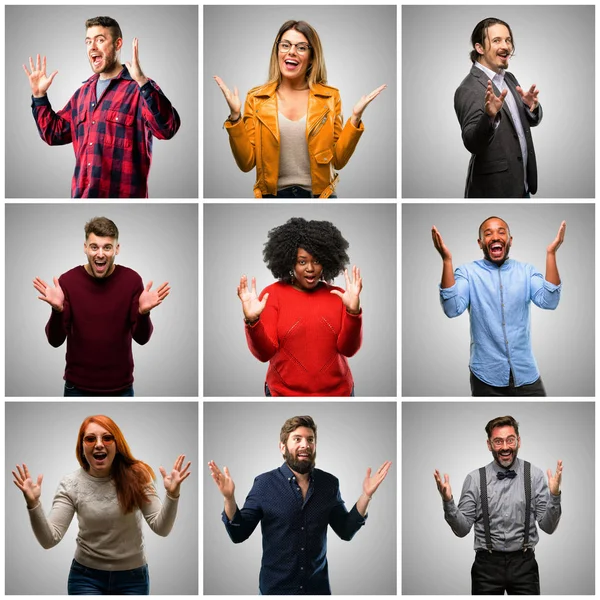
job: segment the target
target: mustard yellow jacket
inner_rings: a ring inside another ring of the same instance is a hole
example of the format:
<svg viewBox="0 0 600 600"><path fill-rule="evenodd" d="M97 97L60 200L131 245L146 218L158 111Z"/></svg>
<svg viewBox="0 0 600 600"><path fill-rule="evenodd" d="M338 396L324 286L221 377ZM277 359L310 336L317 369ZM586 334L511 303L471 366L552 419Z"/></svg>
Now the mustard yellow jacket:
<svg viewBox="0 0 600 600"><path fill-rule="evenodd" d="M230 144L237 164L242 171L247 172L256 166L257 179L254 188L254 196L277 195L277 185L279 170L280 143L276 89L278 83L271 83L251 89L246 100L243 118L235 123L225 121L225 127L229 134ZM333 170L343 168L351 157L364 130L362 120L356 129L348 119L344 128L339 90L323 84L314 84L309 93L306 134L308 145L313 194L326 198L333 193L337 177Z"/></svg>

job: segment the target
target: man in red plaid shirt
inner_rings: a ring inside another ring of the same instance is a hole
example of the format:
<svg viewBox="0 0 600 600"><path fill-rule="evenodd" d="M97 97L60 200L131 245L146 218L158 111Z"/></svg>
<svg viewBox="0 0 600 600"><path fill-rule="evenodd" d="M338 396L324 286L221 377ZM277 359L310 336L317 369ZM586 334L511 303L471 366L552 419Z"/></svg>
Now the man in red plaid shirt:
<svg viewBox="0 0 600 600"><path fill-rule="evenodd" d="M86 21L86 45L89 62L94 73L72 97L64 108L56 114L52 109L46 93L58 71L46 76L46 56L41 61L38 53L35 66L30 56L29 61L30 71L23 65L32 89L32 110L41 138L50 145L73 143L76 160L76 165L71 188L71 196L75 198L139 198L148 197L147 183L151 161L153 136L162 139L171 139L179 129L181 118L155 82L145 76L139 63L137 38L133 39L131 63L120 64L120 53L123 43L121 30L115 19L100 16Z"/></svg>

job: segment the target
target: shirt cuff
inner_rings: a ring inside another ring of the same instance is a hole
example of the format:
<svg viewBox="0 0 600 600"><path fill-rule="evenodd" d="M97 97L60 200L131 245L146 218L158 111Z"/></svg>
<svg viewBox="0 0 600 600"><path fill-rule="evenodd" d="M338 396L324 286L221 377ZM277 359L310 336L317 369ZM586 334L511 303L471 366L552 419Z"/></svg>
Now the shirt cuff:
<svg viewBox="0 0 600 600"><path fill-rule="evenodd" d="M560 506L561 504L561 494L559 491L559 495L555 495L550 492L549 491L550 500L550 504L554 505L555 506Z"/></svg>
<svg viewBox="0 0 600 600"><path fill-rule="evenodd" d="M554 292L556 291L560 292L562 287L562 283L557 285L550 282L544 279L543 283L544 289L550 292Z"/></svg>
<svg viewBox="0 0 600 600"><path fill-rule="evenodd" d="M455 284L447 288L442 288L440 283L438 285L440 291L440 294L443 300L447 300L453 298L458 295L457 294L457 285L455 282Z"/></svg>
<svg viewBox="0 0 600 600"><path fill-rule="evenodd" d="M40 98L36 98L32 96L32 107L39 106L50 106L50 103L48 98L46 94L44 96Z"/></svg>
<svg viewBox="0 0 600 600"><path fill-rule="evenodd" d="M233 526L240 526L241 524L241 514L239 508L237 508L234 516L232 520L229 519L224 509L222 512L222 520L225 525L228 526L232 525Z"/></svg>
<svg viewBox="0 0 600 600"><path fill-rule="evenodd" d="M353 520L357 522L357 524L363 525L366 521L368 517L368 512L366 513L364 517L358 512L356 504L355 504L351 510L350 515Z"/></svg>

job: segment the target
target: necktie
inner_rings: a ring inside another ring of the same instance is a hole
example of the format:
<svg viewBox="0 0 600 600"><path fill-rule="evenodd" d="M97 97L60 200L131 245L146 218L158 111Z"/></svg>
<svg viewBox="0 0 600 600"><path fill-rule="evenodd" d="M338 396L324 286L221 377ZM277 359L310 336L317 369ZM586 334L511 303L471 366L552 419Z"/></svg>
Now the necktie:
<svg viewBox="0 0 600 600"><path fill-rule="evenodd" d="M497 472L497 476L498 480L502 480L505 478L514 479L517 475L517 473L513 470L508 470L504 472Z"/></svg>

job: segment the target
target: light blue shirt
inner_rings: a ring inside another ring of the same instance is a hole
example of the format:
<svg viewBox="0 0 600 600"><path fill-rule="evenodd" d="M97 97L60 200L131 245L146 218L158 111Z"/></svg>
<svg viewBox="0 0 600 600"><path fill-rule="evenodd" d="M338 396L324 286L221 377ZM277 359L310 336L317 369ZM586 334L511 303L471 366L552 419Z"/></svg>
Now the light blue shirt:
<svg viewBox="0 0 600 600"><path fill-rule="evenodd" d="M444 289L440 287L441 302L446 315L451 318L458 316L469 308L471 341L469 367L476 377L490 386L507 387L511 370L516 387L535 382L540 376L531 346L530 315L530 301L542 309L554 310L559 303L561 287L548 282L532 265L508 259L499 267L485 258L459 267L454 271L455 285Z"/></svg>
<svg viewBox="0 0 600 600"><path fill-rule="evenodd" d="M505 99L513 121L520 145L524 172L524 182L525 190L528 191L527 176L527 158L528 156L526 139L517 104L517 100L514 96L511 90L506 84L504 80L504 69L499 74L477 62L473 63L484 72L501 93L505 89L509 90ZM528 111L528 106L524 108Z"/></svg>

